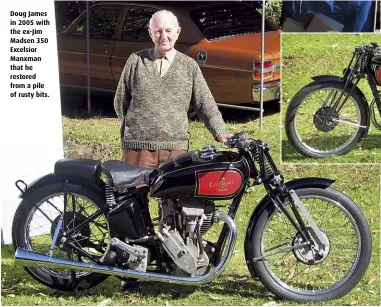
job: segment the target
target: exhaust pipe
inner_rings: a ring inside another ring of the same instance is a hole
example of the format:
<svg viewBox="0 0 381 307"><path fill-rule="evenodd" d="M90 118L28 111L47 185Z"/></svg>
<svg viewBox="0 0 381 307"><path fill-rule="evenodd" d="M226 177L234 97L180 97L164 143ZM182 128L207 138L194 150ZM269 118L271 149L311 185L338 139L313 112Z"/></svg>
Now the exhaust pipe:
<svg viewBox="0 0 381 307"><path fill-rule="evenodd" d="M207 283L220 275L230 261L233 252L237 237L237 228L232 218L224 213L216 212L216 216L217 220L222 220L228 225L230 232L225 253L219 264L210 272L204 276L196 277L185 277L175 276L157 273L143 272L127 269L123 269L110 266L90 263L79 262L55 257L45 254L38 253L18 248L15 253L15 261L16 265L21 265L27 267L32 267L57 268L77 270L103 274L119 276L127 278L134 278L144 280L154 281L196 286Z"/></svg>

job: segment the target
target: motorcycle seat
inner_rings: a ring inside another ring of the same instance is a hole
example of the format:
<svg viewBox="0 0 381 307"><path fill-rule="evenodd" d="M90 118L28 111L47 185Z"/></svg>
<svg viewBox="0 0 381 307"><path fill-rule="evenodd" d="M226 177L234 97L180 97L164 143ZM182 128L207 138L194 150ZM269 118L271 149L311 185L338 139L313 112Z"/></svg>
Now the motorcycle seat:
<svg viewBox="0 0 381 307"><path fill-rule="evenodd" d="M110 160L102 163L102 169L105 174L108 178L113 187L117 190L123 188L127 188L137 186L143 184L149 185L149 176L156 168L149 168L132 165L125 162L120 161L116 160Z"/></svg>

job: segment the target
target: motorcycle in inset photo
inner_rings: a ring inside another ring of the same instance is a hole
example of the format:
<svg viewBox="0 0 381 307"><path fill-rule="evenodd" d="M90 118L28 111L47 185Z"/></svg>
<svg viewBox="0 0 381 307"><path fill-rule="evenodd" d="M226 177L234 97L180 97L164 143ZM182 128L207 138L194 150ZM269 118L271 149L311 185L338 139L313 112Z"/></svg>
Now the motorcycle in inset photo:
<svg viewBox="0 0 381 307"><path fill-rule="evenodd" d="M302 155L315 158L323 158L335 155L344 155L352 149L367 135L371 121L377 129L381 130L381 124L376 117L376 113L381 114L381 96L377 86L381 86L381 49L375 42L356 47L348 67L344 69L343 76L324 75L312 77L313 81L298 91L287 107L285 119L285 128L287 137L292 146ZM373 96L372 100L368 103L363 93L357 85L362 78L367 80Z"/></svg>
<svg viewBox="0 0 381 307"><path fill-rule="evenodd" d="M326 178L302 178L286 182L272 159L267 142L247 138L242 132L231 137L226 144L231 150L217 150L211 145L176 156L154 168L144 168L117 161L63 159L56 162L54 172L39 179L28 186L20 180L15 183L21 191L22 200L14 217L12 233L16 265L22 265L31 276L44 285L62 291L76 291L94 287L112 274L127 281L144 280L194 286L210 282L222 273L231 259L237 238L237 227L234 220L242 199L248 188L262 184L267 193L255 207L249 220L244 241L245 261L253 278L258 278L276 297L299 302L332 300L343 296L350 292L363 277L368 267L372 252L372 240L367 220L358 206L342 192L331 187L334 181ZM228 212L224 214L215 203L219 200L231 200ZM153 218L149 204L154 197L158 200L158 217ZM213 240L208 237L210 229L220 226L219 237Z"/></svg>

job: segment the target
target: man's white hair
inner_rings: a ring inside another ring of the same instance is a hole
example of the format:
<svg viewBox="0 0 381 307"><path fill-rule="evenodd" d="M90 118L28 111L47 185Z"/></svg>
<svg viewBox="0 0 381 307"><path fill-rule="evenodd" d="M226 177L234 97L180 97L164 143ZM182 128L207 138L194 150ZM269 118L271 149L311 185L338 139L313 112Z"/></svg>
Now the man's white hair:
<svg viewBox="0 0 381 307"><path fill-rule="evenodd" d="M156 12L155 12L152 16L149 21L149 29L152 29L153 21L156 17L161 16L166 16L173 19L174 23L174 24L177 28L179 27L179 23L177 18L171 11L165 10L161 10Z"/></svg>

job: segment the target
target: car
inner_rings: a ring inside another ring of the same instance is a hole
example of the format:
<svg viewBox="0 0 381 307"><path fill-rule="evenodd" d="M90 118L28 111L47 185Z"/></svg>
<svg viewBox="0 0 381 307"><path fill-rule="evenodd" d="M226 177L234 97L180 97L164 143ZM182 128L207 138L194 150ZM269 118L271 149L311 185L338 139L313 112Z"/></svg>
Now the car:
<svg viewBox="0 0 381 307"><path fill-rule="evenodd" d="M96 2L89 7L89 41L87 41L87 11L85 10L57 36L60 83L63 88L87 89L89 80L92 92L114 93L126 61L130 54L139 50L152 47L153 43L148 32L149 19L156 11L164 9L172 11L178 18L182 30L175 48L197 61L215 99L219 106L250 109L260 101L261 55L261 36L262 18L258 10L261 6L261 1L247 3L241 2L155 2L107 2ZM265 27L264 75L264 101L280 100L280 36L281 30L267 19Z"/></svg>

